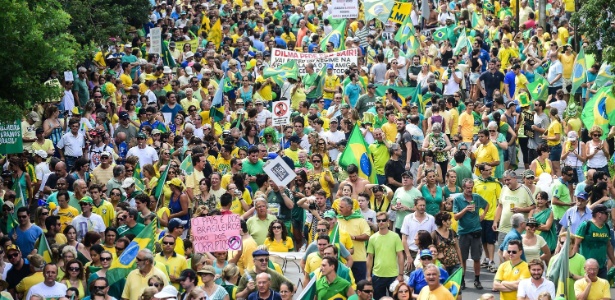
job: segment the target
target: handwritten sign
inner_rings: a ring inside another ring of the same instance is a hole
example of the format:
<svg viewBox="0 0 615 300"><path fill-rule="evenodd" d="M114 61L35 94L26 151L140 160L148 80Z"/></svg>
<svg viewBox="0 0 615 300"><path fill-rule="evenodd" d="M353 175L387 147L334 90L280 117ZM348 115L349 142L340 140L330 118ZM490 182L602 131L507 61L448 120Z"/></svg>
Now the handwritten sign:
<svg viewBox="0 0 615 300"><path fill-rule="evenodd" d="M159 27L155 27L150 30L150 53L154 53L158 54L162 53L162 41L161 28Z"/></svg>
<svg viewBox="0 0 615 300"><path fill-rule="evenodd" d="M339 19L356 18L358 17L359 9L358 0L332 0L331 3L332 19Z"/></svg>
<svg viewBox="0 0 615 300"><path fill-rule="evenodd" d="M396 2L391 11L391 14L388 20L399 24L402 24L405 18L410 15L412 8L412 3Z"/></svg>
<svg viewBox="0 0 615 300"><path fill-rule="evenodd" d="M23 153L23 140L21 128L21 123L18 119L12 123L0 123L0 154L4 154Z"/></svg>
<svg viewBox="0 0 615 300"><path fill-rule="evenodd" d="M309 63L314 63L314 69L318 71L325 65L330 63L334 65L333 73L337 75L343 75L345 70L353 63L357 65L358 49L354 48L336 52L322 53L304 53L281 49L274 49L271 56L270 67L277 68L290 60L296 60L299 68L299 72L301 76L306 75L305 66Z"/></svg>
<svg viewBox="0 0 615 300"><path fill-rule="evenodd" d="M214 216L193 218L191 221L191 232L194 238L193 243L194 249L197 253L210 252L217 252L241 249L242 244L240 232L241 232L240 219L240 215L230 214L231 215Z"/></svg>

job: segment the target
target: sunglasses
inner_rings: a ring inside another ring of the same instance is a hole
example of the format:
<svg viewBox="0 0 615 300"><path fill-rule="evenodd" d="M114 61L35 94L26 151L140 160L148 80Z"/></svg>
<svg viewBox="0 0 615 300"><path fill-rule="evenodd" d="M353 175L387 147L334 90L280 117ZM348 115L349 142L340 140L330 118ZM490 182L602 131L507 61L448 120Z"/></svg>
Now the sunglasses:
<svg viewBox="0 0 615 300"><path fill-rule="evenodd" d="M380 223L384 223L388 221L387 219L377 219L377 222Z"/></svg>
<svg viewBox="0 0 615 300"><path fill-rule="evenodd" d="M508 250L507 252L510 254L517 254L517 251L515 250Z"/></svg>
<svg viewBox="0 0 615 300"><path fill-rule="evenodd" d="M74 271L72 272L78 271L81 269L77 267L71 267L67 269L70 271Z"/></svg>
<svg viewBox="0 0 615 300"><path fill-rule="evenodd" d="M125 250L125 248L123 248L115 247L116 251L117 251L121 252Z"/></svg>
<svg viewBox="0 0 615 300"><path fill-rule="evenodd" d="M282 227L280 226L272 226L272 229L282 229Z"/></svg>
<svg viewBox="0 0 615 300"><path fill-rule="evenodd" d="M157 288L161 285L158 283L150 283L149 286L151 287L153 286Z"/></svg>
<svg viewBox="0 0 615 300"><path fill-rule="evenodd" d="M121 196L121 194L119 193L112 193L109 195L114 196Z"/></svg>
<svg viewBox="0 0 615 300"><path fill-rule="evenodd" d="M361 290L361 292L365 293L369 293L368 294L375 292L372 290Z"/></svg>
<svg viewBox="0 0 615 300"><path fill-rule="evenodd" d="M136 258L137 261L140 262L146 261L148 259L144 259ZM118 250L117 247L116 250Z"/></svg>
<svg viewBox="0 0 615 300"><path fill-rule="evenodd" d="M318 229L315 231L320 232L326 232L329 230L325 229Z"/></svg>
<svg viewBox="0 0 615 300"><path fill-rule="evenodd" d="M172 242L163 242L164 245L173 245L176 243Z"/></svg>
<svg viewBox="0 0 615 300"><path fill-rule="evenodd" d="M111 261L112 259L112 257L101 257L100 260L103 261Z"/></svg>
<svg viewBox="0 0 615 300"><path fill-rule="evenodd" d="M261 259L257 259L255 260L262 263L264 262L268 262L269 260L269 258L259 258Z"/></svg>

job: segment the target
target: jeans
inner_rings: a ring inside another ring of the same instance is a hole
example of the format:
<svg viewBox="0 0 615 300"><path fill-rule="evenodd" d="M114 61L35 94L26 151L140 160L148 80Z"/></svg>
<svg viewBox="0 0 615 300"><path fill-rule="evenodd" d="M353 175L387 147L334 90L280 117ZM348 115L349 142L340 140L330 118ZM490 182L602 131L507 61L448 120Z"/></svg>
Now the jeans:
<svg viewBox="0 0 615 300"><path fill-rule="evenodd" d="M379 299L386 296L392 296L392 293L389 292L389 287L396 279L396 277L380 277L373 275L372 278L372 284L374 292L373 297L375 299Z"/></svg>
<svg viewBox="0 0 615 300"><path fill-rule="evenodd" d="M381 175L377 174L377 178L378 184L382 185L387 183L387 179L386 175Z"/></svg>
<svg viewBox="0 0 615 300"><path fill-rule="evenodd" d="M365 261L359 262L355 261L353 264L351 269L355 278L356 283L357 282L361 280L366 279L366 263Z"/></svg>

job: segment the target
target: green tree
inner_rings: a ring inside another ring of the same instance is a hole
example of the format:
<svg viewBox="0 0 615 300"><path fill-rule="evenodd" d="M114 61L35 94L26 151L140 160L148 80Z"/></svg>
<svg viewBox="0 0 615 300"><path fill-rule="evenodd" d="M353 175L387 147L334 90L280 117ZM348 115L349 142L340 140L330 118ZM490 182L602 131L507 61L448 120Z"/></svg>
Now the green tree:
<svg viewBox="0 0 615 300"><path fill-rule="evenodd" d="M78 43L82 45L91 45L98 46L108 44L110 37L115 37L126 38L127 30L129 26L133 26L138 29L142 27L142 24L147 23L151 8L151 5L148 0L60 0L65 9L72 18L69 28L74 35Z"/></svg>
<svg viewBox="0 0 615 300"><path fill-rule="evenodd" d="M580 3L580 8L577 13L574 13L570 23L578 25L578 34L583 37L589 40L589 48L585 50L590 53L597 53L597 49L598 41L602 48L602 61L607 62L611 64L615 64L615 48L612 47L615 45L615 26L611 26L610 22L614 20L611 16L615 11L615 1L607 0L587 0Z"/></svg>
<svg viewBox="0 0 615 300"><path fill-rule="evenodd" d="M12 121L17 117L23 115L24 110L31 108L34 104L50 99L58 98L61 94L61 90L56 86L45 85L44 82L50 70L72 70L80 56L80 48L72 35L68 31L70 17L56 0L40 0L34 1L12 0L0 0L0 6L3 10L0 14L0 23L4 27L0 31L0 40L4 42L0 50L0 60L2 64L0 71L0 122Z"/></svg>

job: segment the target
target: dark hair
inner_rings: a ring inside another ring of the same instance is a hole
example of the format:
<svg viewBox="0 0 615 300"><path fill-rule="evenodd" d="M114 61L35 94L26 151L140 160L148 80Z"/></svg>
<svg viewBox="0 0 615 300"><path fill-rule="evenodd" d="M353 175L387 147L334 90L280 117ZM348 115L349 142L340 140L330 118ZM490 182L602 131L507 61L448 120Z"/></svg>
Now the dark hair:
<svg viewBox="0 0 615 300"><path fill-rule="evenodd" d="M443 226L443 222L451 219L451 214L445 211L439 211L434 217L435 219L435 223L438 227Z"/></svg>
<svg viewBox="0 0 615 300"><path fill-rule="evenodd" d="M546 153L550 152L549 147L548 148L547 144L543 143L538 146L536 150L538 155L540 156L542 154L546 152Z"/></svg>
<svg viewBox="0 0 615 300"><path fill-rule="evenodd" d="M56 226L55 225L59 219L59 216L53 215L49 216L45 219L45 224L46 228L50 228L54 226Z"/></svg>
<svg viewBox="0 0 615 300"><path fill-rule="evenodd" d="M139 194L133 198L135 199L133 200L141 202L146 204L146 207L149 207L150 203L150 199L148 195L146 194Z"/></svg>
<svg viewBox="0 0 615 300"><path fill-rule="evenodd" d="M233 197L232 195L228 193L224 193L220 198L220 205L223 207L225 207L232 203Z"/></svg>
<svg viewBox="0 0 615 300"><path fill-rule="evenodd" d="M365 288L365 286L373 286L371 282L365 279L364 279L362 280L361 280L356 284L358 292L359 291L363 291Z"/></svg>
<svg viewBox="0 0 615 300"><path fill-rule="evenodd" d="M282 233L282 243L286 244L286 240L288 236L288 232L286 227L283 222L279 220L274 220L276 221L271 222L268 229L267 239L273 242L275 237L273 231L273 227L275 224L279 224L282 228L281 227Z"/></svg>
<svg viewBox="0 0 615 300"><path fill-rule="evenodd" d="M334 266L334 270L337 271L338 267L338 260L337 258L329 257L325 257L324 256L323 261L327 261L328 264Z"/></svg>
<svg viewBox="0 0 615 300"><path fill-rule="evenodd" d="M417 245L419 249L427 249L429 245L433 244L433 240L431 235L428 231L424 230L420 230L417 232L418 240L418 245Z"/></svg>

